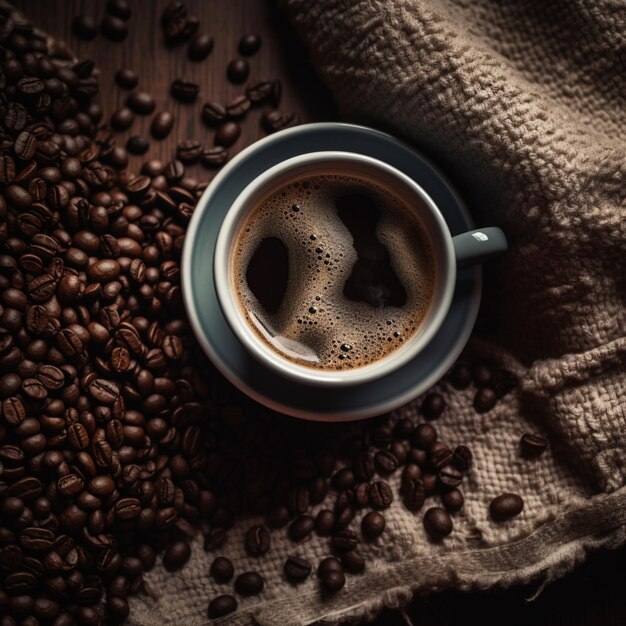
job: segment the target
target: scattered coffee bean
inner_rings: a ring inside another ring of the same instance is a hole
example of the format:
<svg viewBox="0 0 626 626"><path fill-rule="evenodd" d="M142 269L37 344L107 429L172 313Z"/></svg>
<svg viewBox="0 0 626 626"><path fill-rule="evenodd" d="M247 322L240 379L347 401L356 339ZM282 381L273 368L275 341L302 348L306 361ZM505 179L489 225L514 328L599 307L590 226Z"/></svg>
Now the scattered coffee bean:
<svg viewBox="0 0 626 626"><path fill-rule="evenodd" d="M504 521L516 516L522 512L524 505L523 499L519 495L511 493L503 493L492 500L489 507L490 514L493 520L498 521Z"/></svg>
<svg viewBox="0 0 626 626"><path fill-rule="evenodd" d="M325 592L331 593L335 593L345 586L345 576L342 570L335 571L329 571L320 577L320 585Z"/></svg>
<svg viewBox="0 0 626 626"><path fill-rule="evenodd" d="M301 541L311 533L315 526L315 519L309 515L301 515L293 521L289 527L288 533L291 539L297 542Z"/></svg>
<svg viewBox="0 0 626 626"><path fill-rule="evenodd" d="M129 32L125 21L113 15L106 15L102 20L100 24L100 31L104 37L114 42L119 42L124 40Z"/></svg>
<svg viewBox="0 0 626 626"><path fill-rule="evenodd" d="M407 508L412 511L416 511L422 508L425 502L426 495L426 489L422 478L406 479L403 478L401 490L404 502Z"/></svg>
<svg viewBox="0 0 626 626"><path fill-rule="evenodd" d="M182 102L192 102L196 100L199 92L199 85L190 81L181 79L177 79L172 82L170 92L173 97Z"/></svg>
<svg viewBox="0 0 626 626"><path fill-rule="evenodd" d="M473 456L470 449L467 446L461 445L454 448L453 459L453 463L459 471L465 472L471 468L472 464Z"/></svg>
<svg viewBox="0 0 626 626"><path fill-rule="evenodd" d="M288 524L291 518L291 516L286 506L282 505L279 505L270 510L267 515L266 520L268 525L272 528L282 528Z"/></svg>
<svg viewBox="0 0 626 626"><path fill-rule="evenodd" d="M191 163L196 161L200 158L203 149L200 143L195 140L186 140L178 144L176 152L177 159L184 163Z"/></svg>
<svg viewBox="0 0 626 626"><path fill-rule="evenodd" d="M245 56L249 56L254 54L260 49L261 45L261 38L256 34L251 33L243 36L241 38L238 45L238 50L241 55Z"/></svg>
<svg viewBox="0 0 626 626"><path fill-rule="evenodd" d="M466 389L472 382L472 372L470 366L462 362L458 362L452 369L450 375L450 379L454 387L459 390Z"/></svg>
<svg viewBox="0 0 626 626"><path fill-rule="evenodd" d="M235 580L234 585L235 590L241 595L246 596L257 595L263 590L264 584L263 578L256 572L252 571L241 573Z"/></svg>
<svg viewBox="0 0 626 626"><path fill-rule="evenodd" d="M321 509L318 513L315 519L315 529L317 534L321 536L330 536L330 535L335 527L336 521L335 513L328 509Z"/></svg>
<svg viewBox="0 0 626 626"><path fill-rule="evenodd" d="M429 508L424 515L423 522L425 530L433 540L438 541L449 535L452 531L453 527L452 521L449 515L445 509L438 507Z"/></svg>
<svg viewBox="0 0 626 626"><path fill-rule="evenodd" d="M464 503L464 497L462 493L459 489L454 488L444 492L441 495L441 499L443 504L447 511L452 512L457 512L463 507Z"/></svg>
<svg viewBox="0 0 626 626"><path fill-rule="evenodd" d="M252 103L257 104L267 101L271 96L273 92L273 82L268 80L255 80L246 87L246 96Z"/></svg>
<svg viewBox="0 0 626 626"><path fill-rule="evenodd" d="M430 448L430 458L432 469L438 471L442 468L452 463L453 459L453 452L447 445L442 442L437 442Z"/></svg>
<svg viewBox="0 0 626 626"><path fill-rule="evenodd" d="M232 563L227 557L218 557L211 563L210 572L211 576L219 583L225 583L230 581L234 574L234 568Z"/></svg>
<svg viewBox="0 0 626 626"><path fill-rule="evenodd" d="M358 539L356 534L350 530L342 530L333 534L331 541L334 550L339 553L346 552L354 549L358 544Z"/></svg>
<svg viewBox="0 0 626 626"><path fill-rule="evenodd" d="M375 454L374 461L375 465L379 474L388 475L396 471L399 465L398 459L388 450L380 450Z"/></svg>
<svg viewBox="0 0 626 626"><path fill-rule="evenodd" d="M299 124L300 120L298 115L293 113L282 113L279 111L266 111L261 118L261 124L267 132L276 132Z"/></svg>
<svg viewBox="0 0 626 626"><path fill-rule="evenodd" d="M271 543L271 536L269 531L265 526L258 525L250 527L247 531L246 530L244 543L247 551L250 555L259 556L266 553L270 549Z"/></svg>
<svg viewBox="0 0 626 626"><path fill-rule="evenodd" d="M154 110L156 105L154 98L148 93L143 91L138 90L130 93L126 101L127 106L133 111L138 114L147 115L151 114Z"/></svg>
<svg viewBox="0 0 626 626"><path fill-rule="evenodd" d="M548 443L546 439L538 434L526 433L521 437L520 444L520 449L523 457L529 459L538 457L547 449Z"/></svg>
<svg viewBox="0 0 626 626"><path fill-rule="evenodd" d="M439 484L445 489L449 489L457 487L461 484L463 477L462 473L453 465L446 465L439 470L438 475Z"/></svg>
<svg viewBox="0 0 626 626"><path fill-rule="evenodd" d="M361 525L361 529L364 537L369 540L374 540L382 534L385 528L386 521L383 515L375 511L371 511L362 518Z"/></svg>
<svg viewBox="0 0 626 626"><path fill-rule="evenodd" d="M249 73L249 65L247 61L240 58L236 58L229 62L227 69L227 76L230 81L235 84L241 84L247 80Z"/></svg>
<svg viewBox="0 0 626 626"><path fill-rule="evenodd" d="M378 481L371 484L369 492L369 498L372 508L380 510L385 509L389 507L393 500L393 492L387 483L382 481Z"/></svg>
<svg viewBox="0 0 626 626"><path fill-rule="evenodd" d="M128 151L133 154L141 155L146 153L149 148L149 142L146 138L136 135L132 135L127 141L126 147Z"/></svg>
<svg viewBox="0 0 626 626"><path fill-rule="evenodd" d="M208 610L208 619L216 619L227 615L233 612L237 609L237 601L232 595L221 595L216 597L209 603Z"/></svg>
<svg viewBox="0 0 626 626"><path fill-rule="evenodd" d="M483 413L487 412L495 407L497 401L497 397L495 393L491 388L485 387L481 387L476 392L473 405L477 413Z"/></svg>
<svg viewBox="0 0 626 626"><path fill-rule="evenodd" d="M486 365L479 363L475 363L472 367L472 376L474 383L478 388L485 387L489 386L491 381L492 375L492 369Z"/></svg>
<svg viewBox="0 0 626 626"><path fill-rule="evenodd" d="M191 549L189 543L184 540L177 540L167 546L163 558L163 564L166 570L170 572L176 571L186 564L190 557L191 553Z"/></svg>
<svg viewBox="0 0 626 626"><path fill-rule="evenodd" d="M421 408L422 413L426 419L431 420L439 419L445 408L445 402L442 396L436 393L432 393L427 395L422 403Z"/></svg>
<svg viewBox="0 0 626 626"><path fill-rule="evenodd" d="M210 126L219 124L226 119L226 109L220 104L216 102L208 102L203 105L202 112L202 118L205 123Z"/></svg>
<svg viewBox="0 0 626 626"><path fill-rule="evenodd" d="M502 398L513 390L517 385L517 379L513 373L507 370L498 370L491 375L490 386L494 391L498 399Z"/></svg>
<svg viewBox="0 0 626 626"><path fill-rule="evenodd" d="M299 583L304 581L310 575L312 567L310 562L303 558L296 556L290 556L285 562L283 569L286 579L292 583Z"/></svg>
<svg viewBox="0 0 626 626"><path fill-rule="evenodd" d="M207 167L219 167L228 161L229 155L227 150L221 146L214 146L214 147L202 149L201 158L202 163Z"/></svg>
<svg viewBox="0 0 626 626"><path fill-rule="evenodd" d="M215 135L215 141L216 145L220 145L226 147L230 147L239 139L241 132L241 127L236 121L227 121L222 123L217 127Z"/></svg>
<svg viewBox="0 0 626 626"><path fill-rule="evenodd" d="M240 95L235 98L230 102L226 106L226 111L229 117L234 118L239 118L243 116L250 108L251 102L246 96Z"/></svg>
<svg viewBox="0 0 626 626"><path fill-rule="evenodd" d="M72 28L73 32L78 38L86 40L92 40L97 36L98 30L98 25L95 19L90 16L82 14L78 14L74 19L72 23Z"/></svg>
<svg viewBox="0 0 626 626"><path fill-rule="evenodd" d="M196 34L191 40L188 47L187 52L188 57L190 60L198 62L206 59L213 49L214 43L213 38L205 34Z"/></svg>
<svg viewBox="0 0 626 626"><path fill-rule="evenodd" d="M138 77L135 71L128 68L122 68L116 72L115 76L115 80L117 84L121 87L125 89L133 89L137 86L138 82Z"/></svg>
<svg viewBox="0 0 626 626"><path fill-rule="evenodd" d="M172 129L174 124L174 115L166 111L161 111L156 114L153 119L150 128L150 132L155 139L163 139L168 136Z"/></svg>

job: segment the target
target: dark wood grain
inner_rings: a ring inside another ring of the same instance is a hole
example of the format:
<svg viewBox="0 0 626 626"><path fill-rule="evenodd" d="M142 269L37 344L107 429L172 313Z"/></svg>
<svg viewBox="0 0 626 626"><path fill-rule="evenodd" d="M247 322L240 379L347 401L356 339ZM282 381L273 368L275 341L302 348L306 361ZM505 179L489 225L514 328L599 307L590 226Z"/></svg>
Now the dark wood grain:
<svg viewBox="0 0 626 626"><path fill-rule="evenodd" d="M252 77L281 78L284 85L280 110L298 113L304 122L336 118L330 97L307 62L305 53L273 3L263 0L233 0L187 1L190 12L200 18L200 30L214 36L215 48L207 60L196 64L187 59L185 44L169 50L163 43L158 17L167 0L134 0L128 39L121 43L112 43L100 36L87 43L71 34L71 19L80 12L100 18L104 13L105 0L26 0L16 3L30 19L56 37L66 40L79 58L93 58L101 73L101 98L106 118L123 103L128 93L114 85L113 76L119 67L129 67L140 73L140 87L156 97L158 109L171 111L177 117L174 131L164 142L151 141L150 151L145 157L132 157L130 168L136 170L146 158L170 159L179 140L194 138L212 146L214 133L200 121L201 103L210 99L224 102L243 92L243 87L229 84L225 76L226 63L237 55L237 42L242 33L257 32L263 37L262 50L250 59ZM411 623L417 626L528 626L624 626L626 622L626 594L624 590L626 549L615 552L592 555L587 564L562 580L550 586L533 602L526 601L537 589L539 584L511 589L477 593L446 592L415 600L403 614L387 610L374 622L379 626L399 626ZM184 78L200 83L201 95L196 104L179 104L169 97L170 82L176 78ZM231 151L232 155L264 135L259 125L260 109L248 114L243 126L242 136ZM130 131L119 134L118 142L123 143L130 134L148 135L150 116L138 119ZM192 172L200 180L210 180L214 173L196 165Z"/></svg>

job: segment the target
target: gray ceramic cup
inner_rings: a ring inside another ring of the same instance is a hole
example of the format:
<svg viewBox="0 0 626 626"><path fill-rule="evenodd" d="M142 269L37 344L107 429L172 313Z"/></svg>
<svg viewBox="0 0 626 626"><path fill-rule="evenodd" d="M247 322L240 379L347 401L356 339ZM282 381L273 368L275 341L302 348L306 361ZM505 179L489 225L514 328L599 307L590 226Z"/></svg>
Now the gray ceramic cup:
<svg viewBox="0 0 626 626"><path fill-rule="evenodd" d="M214 281L220 307L235 336L262 367L269 368L279 375L301 384L323 388L359 385L388 375L415 357L428 343L439 329L448 312L454 293L457 266L464 266L482 262L505 251L507 247L506 239L500 228L492 227L474 230L452 237L443 216L429 195L413 180L392 166L374 158L349 152L326 151L309 153L288 159L272 167L256 178L239 194L222 223L217 239L214 256ZM366 178L389 190L415 212L418 219L430 239L435 255L435 292L426 316L415 334L402 346L384 358L365 366L343 371L323 371L295 363L270 348L248 324L237 298L234 282L232 256L237 234L252 209L273 192L295 180L307 176L332 173Z"/></svg>

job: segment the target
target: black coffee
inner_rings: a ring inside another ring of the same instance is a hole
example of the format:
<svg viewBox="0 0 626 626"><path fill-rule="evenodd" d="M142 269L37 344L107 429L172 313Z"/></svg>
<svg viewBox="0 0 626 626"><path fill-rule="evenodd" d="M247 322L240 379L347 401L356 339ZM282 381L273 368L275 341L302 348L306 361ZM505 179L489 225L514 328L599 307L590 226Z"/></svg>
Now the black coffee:
<svg viewBox="0 0 626 626"><path fill-rule="evenodd" d="M276 352L297 363L315 368L334 370L361 367L382 359L402 346L419 328L429 308L434 292L435 266L432 245L414 212L392 193L372 181L350 176L318 175L293 182L268 196L252 210L237 237L233 259L233 277L239 303L250 326Z"/></svg>

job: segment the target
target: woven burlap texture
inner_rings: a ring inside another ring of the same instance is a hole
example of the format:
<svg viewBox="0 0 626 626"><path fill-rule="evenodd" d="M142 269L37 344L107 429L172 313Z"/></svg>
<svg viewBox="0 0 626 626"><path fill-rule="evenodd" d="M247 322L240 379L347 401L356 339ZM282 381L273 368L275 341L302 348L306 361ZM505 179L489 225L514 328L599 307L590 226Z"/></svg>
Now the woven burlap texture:
<svg viewBox="0 0 626 626"><path fill-rule="evenodd" d="M490 412L478 416L471 408L473 391L455 392L444 381L439 388L450 404L438 424L442 438L453 444L467 442L475 453L475 464L464 486L466 506L454 519L455 532L438 546L425 539L420 514L411 514L396 500L387 514L388 526L381 540L363 547L369 563L364 576L350 576L343 592L323 600L314 576L296 589L281 578L285 556L297 552L317 563L327 552L327 540L315 537L296 548L283 531L274 532L271 552L262 561L248 557L242 547L242 532L255 519L239 520L221 554L231 557L238 572L255 568L265 576L266 590L258 597L241 601L239 610L223 623L248 625L254 619L264 626L348 622L374 615L383 605L398 605L414 593L451 586L464 589L554 579L582 560L590 549L615 547L626 540L626 453L626 211L625 201L626 69L624 65L626 6L617 0L503 0L284 0L283 5L310 50L312 60L334 95L344 119L383 128L415 144L437 162L460 189L478 223L502 225L510 240L510 253L488 271L482 317L496 336L490 343L473 341L473 351L516 372L521 386ZM204 554L199 542L187 567L174 576L157 567L147 578L158 596L133 600L133 623L140 625L204 624L208 599L232 587L215 583L207 574L214 554ZM494 524L487 515L488 502L503 490L521 493L526 507L519 517L507 524ZM541 432L550 439L550 450L532 462L519 458L519 436L525 431ZM397 412L418 419L417 401Z"/></svg>

